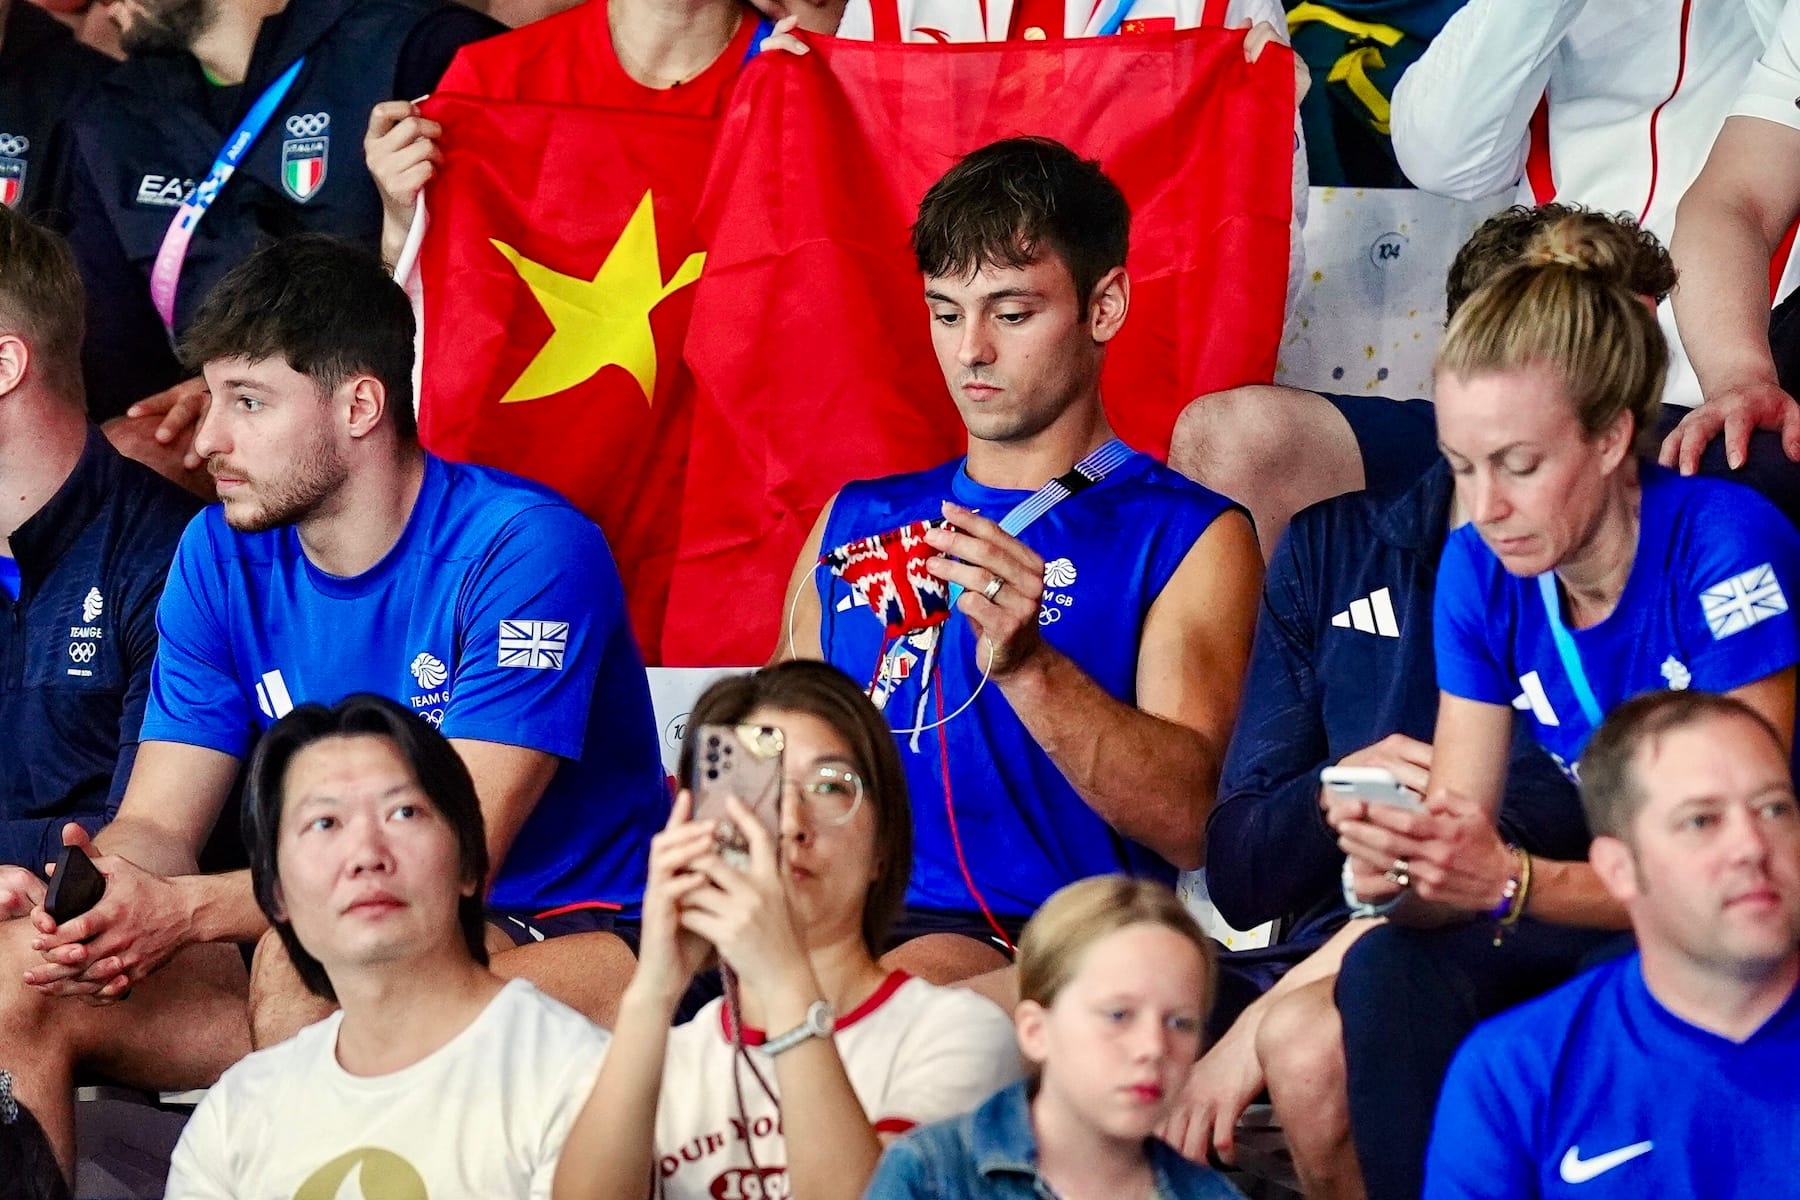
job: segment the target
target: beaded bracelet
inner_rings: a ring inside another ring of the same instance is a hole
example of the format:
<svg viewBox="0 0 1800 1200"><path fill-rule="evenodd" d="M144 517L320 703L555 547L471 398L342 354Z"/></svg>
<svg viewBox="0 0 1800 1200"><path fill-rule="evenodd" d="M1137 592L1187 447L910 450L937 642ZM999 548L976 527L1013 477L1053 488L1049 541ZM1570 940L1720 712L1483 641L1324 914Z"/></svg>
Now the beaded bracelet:
<svg viewBox="0 0 1800 1200"><path fill-rule="evenodd" d="M1501 899L1489 916L1496 922L1493 944L1497 947L1501 945L1504 928L1517 924L1525 910L1531 882L1531 855L1515 844L1508 844L1507 849L1515 858L1515 871L1503 885Z"/></svg>

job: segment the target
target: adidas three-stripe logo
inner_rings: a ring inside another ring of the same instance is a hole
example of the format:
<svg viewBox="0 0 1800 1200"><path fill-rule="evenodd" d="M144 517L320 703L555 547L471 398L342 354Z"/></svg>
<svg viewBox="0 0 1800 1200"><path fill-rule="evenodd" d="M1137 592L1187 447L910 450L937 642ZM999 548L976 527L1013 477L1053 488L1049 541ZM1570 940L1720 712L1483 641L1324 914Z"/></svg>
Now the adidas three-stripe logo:
<svg viewBox="0 0 1800 1200"><path fill-rule="evenodd" d="M1399 631L1389 589L1383 586L1365 597L1353 600L1347 609L1332 616L1331 623L1333 627L1350 628L1388 638L1399 638Z"/></svg>

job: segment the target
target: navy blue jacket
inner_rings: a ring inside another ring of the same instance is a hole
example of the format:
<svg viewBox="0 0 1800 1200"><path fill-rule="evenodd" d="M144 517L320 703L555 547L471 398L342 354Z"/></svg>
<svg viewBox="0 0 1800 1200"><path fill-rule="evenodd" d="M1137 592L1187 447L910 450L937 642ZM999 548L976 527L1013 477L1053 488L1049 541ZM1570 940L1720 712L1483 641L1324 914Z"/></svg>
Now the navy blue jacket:
<svg viewBox="0 0 1800 1200"><path fill-rule="evenodd" d="M1218 800L1207 829L1206 864L1208 891L1222 916L1239 929L1282 918L1294 922L1289 936L1320 935L1345 919L1339 880L1343 856L1319 806L1319 770L1396 732L1429 742L1434 735L1437 707L1432 622L1435 576L1447 532L1453 480L1442 460L1398 499L1380 500L1359 492L1311 506L1295 517L1269 565L1240 716L1224 764ZM1526 722L1516 722L1500 823L1504 836L1538 855L1560 859L1585 858L1589 837L1574 788L1530 737Z"/></svg>
<svg viewBox="0 0 1800 1200"><path fill-rule="evenodd" d="M77 468L44 506L8 536L22 578L19 601L0 588L0 860L39 871L56 856L62 825L72 819L95 831L116 814L135 756L157 642L156 609L177 541L201 502L145 467L123 458L92 425Z"/></svg>
<svg viewBox="0 0 1800 1200"><path fill-rule="evenodd" d="M66 27L31 2L13 2L4 19L4 34L0 41L0 201L55 229L66 230L69 223L69 119L90 89L114 65L106 56L78 42Z"/></svg>

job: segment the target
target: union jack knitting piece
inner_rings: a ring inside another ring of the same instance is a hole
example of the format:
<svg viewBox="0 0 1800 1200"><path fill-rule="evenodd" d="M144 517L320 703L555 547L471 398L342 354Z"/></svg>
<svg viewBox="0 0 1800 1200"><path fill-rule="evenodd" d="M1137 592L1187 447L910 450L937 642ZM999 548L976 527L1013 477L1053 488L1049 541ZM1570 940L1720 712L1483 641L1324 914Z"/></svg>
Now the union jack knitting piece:
<svg viewBox="0 0 1800 1200"><path fill-rule="evenodd" d="M925 563L938 552L924 540L926 531L948 525L942 518L910 523L884 533L852 541L824 553L819 561L850 586L857 597L883 621L888 639L900 638L943 624L951 613L947 584L929 573Z"/></svg>

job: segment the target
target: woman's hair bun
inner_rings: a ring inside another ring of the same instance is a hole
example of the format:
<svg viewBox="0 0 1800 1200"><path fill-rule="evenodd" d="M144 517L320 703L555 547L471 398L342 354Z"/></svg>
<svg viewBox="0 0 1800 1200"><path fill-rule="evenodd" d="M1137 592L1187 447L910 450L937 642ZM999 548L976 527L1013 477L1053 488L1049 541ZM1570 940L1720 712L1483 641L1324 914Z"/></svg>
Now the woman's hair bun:
<svg viewBox="0 0 1800 1200"><path fill-rule="evenodd" d="M1528 245L1522 257L1524 263L1534 268L1561 267L1594 274L1610 283L1629 287L1634 260L1641 251L1637 231L1603 219L1594 219L1591 214L1579 213L1563 217L1539 230Z"/></svg>

